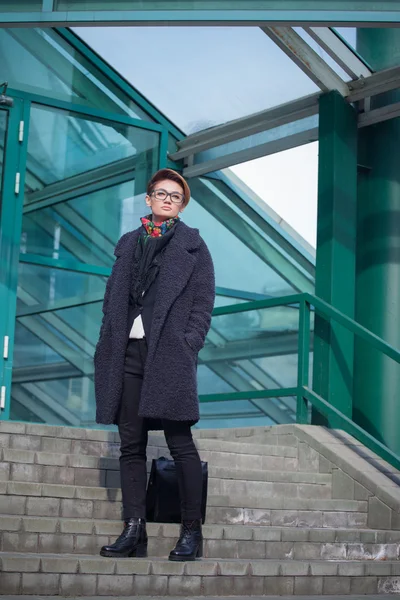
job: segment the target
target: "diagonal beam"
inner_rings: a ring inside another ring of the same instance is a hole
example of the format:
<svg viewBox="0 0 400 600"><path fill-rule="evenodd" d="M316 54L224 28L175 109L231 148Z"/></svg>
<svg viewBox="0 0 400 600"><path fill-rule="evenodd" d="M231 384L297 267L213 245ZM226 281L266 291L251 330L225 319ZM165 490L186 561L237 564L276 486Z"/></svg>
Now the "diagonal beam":
<svg viewBox="0 0 400 600"><path fill-rule="evenodd" d="M226 123L191 135L182 140L177 142L178 151L170 155L169 158L175 161L202 151L234 141L296 121L314 115L318 113L318 101L321 94L317 93L269 109L238 119L233 120Z"/></svg>
<svg viewBox="0 0 400 600"><path fill-rule="evenodd" d="M258 158L276 153L313 142L318 140L318 127L312 127L312 128L275 140L241 150L228 154L184 168L183 175L189 178L199 176Z"/></svg>
<svg viewBox="0 0 400 600"><path fill-rule="evenodd" d="M273 243L271 243L249 223L245 220L230 206L225 202L210 179L196 179L192 186L193 198L212 215L223 222L226 228L238 239L242 242L256 255L267 264L293 289L299 291L314 289L314 285L312 275L307 273L297 264L288 259L287 255Z"/></svg>
<svg viewBox="0 0 400 600"><path fill-rule="evenodd" d="M341 95L345 97L349 95L349 89L347 85L339 76L291 27L262 27L263 32L270 37L301 70L323 91L337 90Z"/></svg>
<svg viewBox="0 0 400 600"><path fill-rule="evenodd" d="M373 72L360 57L341 38L337 33L330 28L324 27L305 27L304 29L335 62L353 79L357 79L361 77L369 77Z"/></svg>

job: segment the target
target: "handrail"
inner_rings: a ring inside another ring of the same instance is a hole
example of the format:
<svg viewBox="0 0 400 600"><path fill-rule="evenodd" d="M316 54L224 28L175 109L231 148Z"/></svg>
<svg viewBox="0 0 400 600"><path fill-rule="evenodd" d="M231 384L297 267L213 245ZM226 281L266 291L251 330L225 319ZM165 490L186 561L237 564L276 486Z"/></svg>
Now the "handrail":
<svg viewBox="0 0 400 600"><path fill-rule="evenodd" d="M212 315L217 316L238 313L275 307L295 304L299 304L304 299L305 293L298 293L282 297L277 297L241 303L239 304L223 306L214 309Z"/></svg>
<svg viewBox="0 0 400 600"><path fill-rule="evenodd" d="M238 399L251 399L256 396L266 398L277 397L281 395L297 395L296 423L306 424L308 420L308 403L312 404L322 415L329 419L334 419L347 432L394 467L400 470L400 457L386 446L327 401L312 390L309 386L310 317L311 310L313 306L316 313L335 321L370 344L379 351L400 365L400 351L395 348L373 333L323 300L308 292L281 297L273 298L217 308L212 312L214 317L282 306L298 305L299 315L298 377L297 388L279 389L204 395L199 398L203 402L208 402Z"/></svg>
<svg viewBox="0 0 400 600"><path fill-rule="evenodd" d="M314 306L321 313L328 317L334 318L338 323L346 327L355 334L357 334L376 348L400 364L400 351L395 348L373 333L339 311L321 299L309 293L304 293L303 296L306 301Z"/></svg>

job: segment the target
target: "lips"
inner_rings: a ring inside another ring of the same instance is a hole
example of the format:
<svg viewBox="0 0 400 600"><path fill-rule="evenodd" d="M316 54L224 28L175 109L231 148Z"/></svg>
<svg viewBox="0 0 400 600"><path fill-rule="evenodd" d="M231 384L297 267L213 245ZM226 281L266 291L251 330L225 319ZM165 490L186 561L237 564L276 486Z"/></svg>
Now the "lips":
<svg viewBox="0 0 400 600"><path fill-rule="evenodd" d="M171 210L171 207L169 206L163 206L162 208L165 210Z"/></svg>

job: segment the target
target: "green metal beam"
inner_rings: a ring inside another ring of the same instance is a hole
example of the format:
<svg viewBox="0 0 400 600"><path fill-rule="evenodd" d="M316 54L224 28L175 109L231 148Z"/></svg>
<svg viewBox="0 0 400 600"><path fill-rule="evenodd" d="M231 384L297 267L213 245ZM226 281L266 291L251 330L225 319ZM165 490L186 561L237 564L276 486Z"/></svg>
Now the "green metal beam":
<svg viewBox="0 0 400 600"><path fill-rule="evenodd" d="M357 0L349 1L345 9L338 10L336 0L304 1L299 9L299 3L292 0L261 0L257 1L239 0L207 2L207 10L198 10L199 3L189 0L177 2L168 0L162 3L164 9L159 11L160 3L153 0L147 0L146 5L147 10L133 10L143 8L143 2L124 1L107 3L103 1L85 3L80 0L59 0L57 4L58 10L51 10L52 0L40 1L29 3L26 11L20 10L16 12L4 11L0 12L2 26L13 27L27 25L41 27L125 25L195 25L200 26L221 25L301 25L306 24L360 26L364 24L379 26L399 22L400 2L394 1L390 2L381 0L378 4L370 0Z"/></svg>
<svg viewBox="0 0 400 600"><path fill-rule="evenodd" d="M57 259L34 254L20 254L20 261L26 263L51 267L71 271L76 271L96 275L105 276L109 276L110 272L110 268L93 265L90 265L76 261Z"/></svg>
<svg viewBox="0 0 400 600"><path fill-rule="evenodd" d="M217 402L221 401L244 400L271 398L293 396L297 395L297 388L281 388L281 389L249 391L241 392L234 392L219 394L200 395L199 398L200 402Z"/></svg>
<svg viewBox="0 0 400 600"><path fill-rule="evenodd" d="M318 198L316 280L316 295L352 318L354 318L355 287L356 202L357 198L357 112L336 92L331 92L321 97L320 104L319 175ZM325 398L335 407L351 418L352 410L354 335L336 323L331 323L316 313L315 326L313 386L316 393ZM320 423L318 416L314 415L314 422Z"/></svg>
<svg viewBox="0 0 400 600"><path fill-rule="evenodd" d="M357 321L393 346L400 348L400 181L399 177L400 143L400 118L368 127L362 131L359 142L359 162L366 167L359 174L357 238L356 310ZM358 339L355 348L354 404L354 420L362 427L396 453L400 455L400 437L399 433L400 417L400 366ZM357 45L360 51L364 52L374 69L391 68L400 61L400 29L358 31ZM376 109L389 102L399 102L400 95L398 91L384 94L371 100L371 109Z"/></svg>

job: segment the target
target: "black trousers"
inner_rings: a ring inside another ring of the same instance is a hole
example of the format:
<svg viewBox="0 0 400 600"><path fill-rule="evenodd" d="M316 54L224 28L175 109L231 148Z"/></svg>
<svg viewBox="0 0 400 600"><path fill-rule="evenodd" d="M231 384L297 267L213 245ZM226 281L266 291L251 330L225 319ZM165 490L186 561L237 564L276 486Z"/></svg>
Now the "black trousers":
<svg viewBox="0 0 400 600"><path fill-rule="evenodd" d="M138 416L138 410L142 385L144 367L147 356L147 340L132 340L128 342L125 359L124 386L118 420L118 425L121 444L120 465L124 520L135 517L146 518L146 486L147 482L146 455L146 450L148 438L148 421ZM194 444L189 423L184 422L163 420L163 425L166 441L177 470L181 504L182 520L201 519L202 471L200 457Z"/></svg>

